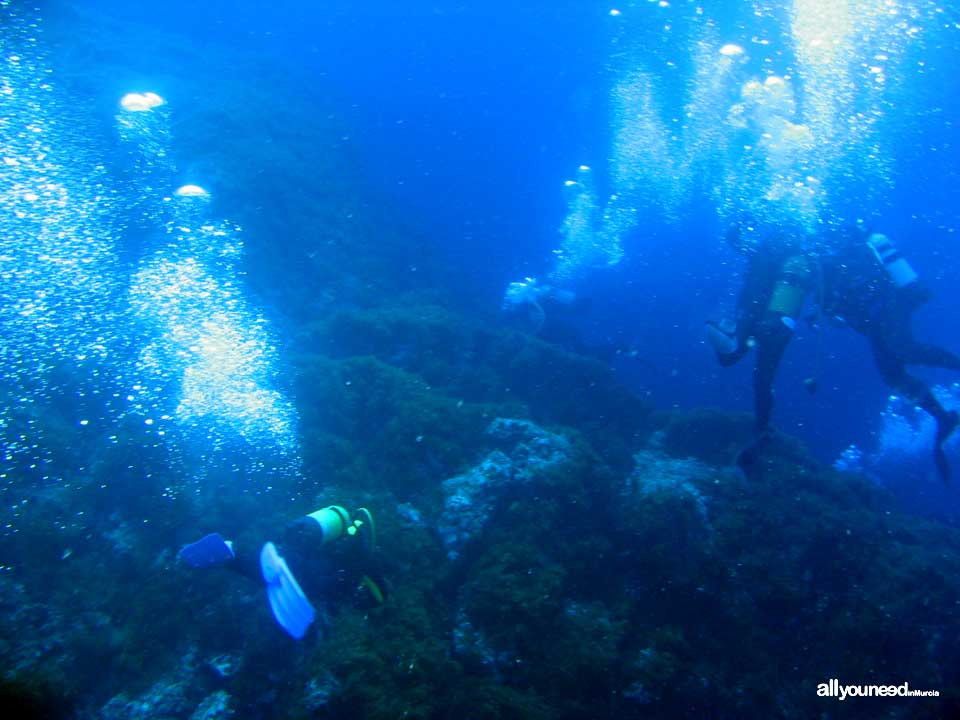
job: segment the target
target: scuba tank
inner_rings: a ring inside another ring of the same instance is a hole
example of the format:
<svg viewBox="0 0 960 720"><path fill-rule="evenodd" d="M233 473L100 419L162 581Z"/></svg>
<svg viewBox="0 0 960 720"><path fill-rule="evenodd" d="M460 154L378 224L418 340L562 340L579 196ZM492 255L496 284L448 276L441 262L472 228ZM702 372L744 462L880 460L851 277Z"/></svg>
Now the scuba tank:
<svg viewBox="0 0 960 720"><path fill-rule="evenodd" d="M896 288L903 288L918 280L918 274L892 243L886 235L878 233L871 233L867 239L867 244L883 267Z"/></svg>
<svg viewBox="0 0 960 720"><path fill-rule="evenodd" d="M805 255L793 255L784 262L780 270L780 275L774 287L767 310L785 318L790 318L795 327L795 323L793 319L802 307L805 296L810 283L812 272L811 262ZM788 322L788 329L795 329Z"/></svg>
<svg viewBox="0 0 960 720"><path fill-rule="evenodd" d="M335 540L348 531L353 526L349 519L349 515L345 509L340 506L332 505L311 513L306 516L316 521L319 525L322 531L322 535L321 544L326 544Z"/></svg>

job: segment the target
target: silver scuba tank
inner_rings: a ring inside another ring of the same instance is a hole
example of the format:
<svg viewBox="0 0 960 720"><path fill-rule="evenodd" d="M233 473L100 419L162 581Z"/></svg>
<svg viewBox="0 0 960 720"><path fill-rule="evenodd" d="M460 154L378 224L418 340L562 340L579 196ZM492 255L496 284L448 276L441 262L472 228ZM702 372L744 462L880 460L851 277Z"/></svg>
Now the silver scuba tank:
<svg viewBox="0 0 960 720"><path fill-rule="evenodd" d="M919 276L886 235L879 233L872 233L867 239L867 243L887 273L891 280L897 288L902 288L916 281Z"/></svg>

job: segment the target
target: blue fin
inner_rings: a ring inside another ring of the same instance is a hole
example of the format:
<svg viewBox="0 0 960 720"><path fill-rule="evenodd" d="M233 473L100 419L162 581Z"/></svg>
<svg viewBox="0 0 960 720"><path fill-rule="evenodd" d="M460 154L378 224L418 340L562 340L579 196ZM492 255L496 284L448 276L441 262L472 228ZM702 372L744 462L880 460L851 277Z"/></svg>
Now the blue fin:
<svg viewBox="0 0 960 720"><path fill-rule="evenodd" d="M212 533L193 543L185 546L180 551L179 556L181 560L192 567L201 569L215 566L229 561L235 558L231 545L218 533Z"/></svg>
<svg viewBox="0 0 960 720"><path fill-rule="evenodd" d="M275 545L271 542L266 542L260 553L261 573L266 584L269 603L274 617L280 626L294 639L302 639L315 618L315 611L284 560L278 553Z"/></svg>

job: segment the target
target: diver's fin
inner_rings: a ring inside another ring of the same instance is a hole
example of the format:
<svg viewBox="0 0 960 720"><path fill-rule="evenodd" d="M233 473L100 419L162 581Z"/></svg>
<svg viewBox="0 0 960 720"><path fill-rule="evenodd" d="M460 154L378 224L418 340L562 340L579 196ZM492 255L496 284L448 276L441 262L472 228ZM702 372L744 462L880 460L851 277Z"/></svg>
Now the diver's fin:
<svg viewBox="0 0 960 720"><path fill-rule="evenodd" d="M943 421L938 420L937 425L936 446L940 449L957 427L960 422L960 416L956 410L952 410L947 412Z"/></svg>
<svg viewBox="0 0 960 720"><path fill-rule="evenodd" d="M279 625L294 639L302 639L315 618L316 612L285 562L272 542L266 542L260 552L260 563L262 576L266 584L269 603L274 617Z"/></svg>
<svg viewBox="0 0 960 720"><path fill-rule="evenodd" d="M754 470L763 450L772 438L770 431L764 431L741 449L737 454L735 460L735 465L740 475L748 480L750 472Z"/></svg>
<svg viewBox="0 0 960 720"><path fill-rule="evenodd" d="M950 410L942 420L938 420L937 425L937 432L934 451L934 461L938 474L945 484L950 485L950 469L946 454L943 449L943 445L957 427L960 422L960 415L954 410Z"/></svg>
<svg viewBox="0 0 960 720"><path fill-rule="evenodd" d="M218 533L212 533L193 543L184 546L179 553L179 558L188 565L195 568L204 569L225 563L235 558L231 542L226 540Z"/></svg>
<svg viewBox="0 0 960 720"><path fill-rule="evenodd" d="M950 469L948 460L945 453L941 447L936 447L934 451L934 461L937 471L937 472L944 484L949 486L951 484Z"/></svg>

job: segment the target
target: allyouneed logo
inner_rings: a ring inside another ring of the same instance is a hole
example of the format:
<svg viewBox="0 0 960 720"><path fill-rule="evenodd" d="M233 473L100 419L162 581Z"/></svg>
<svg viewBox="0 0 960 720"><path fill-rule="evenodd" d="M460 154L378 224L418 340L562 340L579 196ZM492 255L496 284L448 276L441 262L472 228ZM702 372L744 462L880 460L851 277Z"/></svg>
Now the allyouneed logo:
<svg viewBox="0 0 960 720"><path fill-rule="evenodd" d="M907 682L897 685L841 685L838 679L834 678L828 682L817 684L817 695L821 697L835 697L842 701L849 697L939 697L939 690L911 690Z"/></svg>

